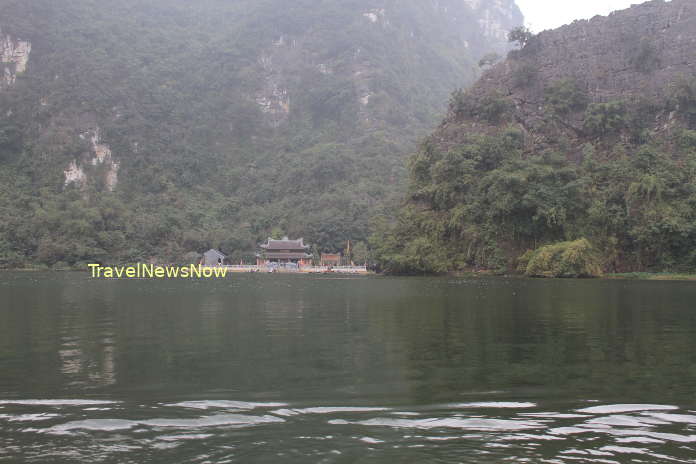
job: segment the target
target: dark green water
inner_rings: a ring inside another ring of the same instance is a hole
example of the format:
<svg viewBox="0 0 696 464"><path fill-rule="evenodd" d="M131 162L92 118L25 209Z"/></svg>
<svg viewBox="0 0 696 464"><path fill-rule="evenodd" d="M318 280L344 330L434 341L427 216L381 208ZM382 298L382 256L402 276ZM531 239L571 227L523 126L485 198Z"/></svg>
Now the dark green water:
<svg viewBox="0 0 696 464"><path fill-rule="evenodd" d="M238 275L222 281L92 281L87 274L0 273L0 462L227 463L303 463L696 462L696 283L662 282L423 278L351 278L265 275Z"/></svg>

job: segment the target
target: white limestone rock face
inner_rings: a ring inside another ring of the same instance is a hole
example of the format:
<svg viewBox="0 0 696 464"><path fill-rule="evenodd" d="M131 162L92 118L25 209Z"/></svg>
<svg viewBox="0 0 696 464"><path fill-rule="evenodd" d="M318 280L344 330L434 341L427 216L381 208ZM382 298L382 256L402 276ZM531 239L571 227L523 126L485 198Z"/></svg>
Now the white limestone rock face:
<svg viewBox="0 0 696 464"><path fill-rule="evenodd" d="M477 9L479 8L481 4L481 0L464 0L464 3L468 5L473 9Z"/></svg>
<svg viewBox="0 0 696 464"><path fill-rule="evenodd" d="M257 94L256 101L260 107L262 112L265 113L276 116L289 114L290 106L288 92L285 88L280 87L278 83L271 81L262 91Z"/></svg>
<svg viewBox="0 0 696 464"><path fill-rule="evenodd" d="M465 0L472 10L476 11L480 18L478 22L482 32L485 37L491 40L506 42L508 32L515 21L514 10L511 6L509 0L489 0L485 3L480 0Z"/></svg>
<svg viewBox="0 0 696 464"><path fill-rule="evenodd" d="M317 65L317 69L321 74L325 75L329 75L333 74L333 70L326 64L325 63L321 63Z"/></svg>
<svg viewBox="0 0 696 464"><path fill-rule="evenodd" d="M95 156L92 160L92 165L96 166L102 164L106 162L111 162L112 153L110 149L107 145L100 143L100 139L99 130L97 129L92 135L91 140L92 148L94 152Z"/></svg>
<svg viewBox="0 0 696 464"><path fill-rule="evenodd" d="M280 38L282 39L273 43L274 49L268 53L262 55L259 59L259 64L262 70L263 78L261 85L255 96L255 101L271 126L276 128L281 126L288 119L290 112L290 96L288 91L283 84L283 77L282 66L276 67L273 62L277 59L282 60L287 53L291 53L296 44L294 40L288 42L285 38Z"/></svg>
<svg viewBox="0 0 696 464"><path fill-rule="evenodd" d="M500 20L501 17L505 17L506 12L499 8L494 8L490 9L487 9L482 12L483 18L479 19L479 24L485 36L491 39L500 40L504 41L507 37L508 33L504 24Z"/></svg>
<svg viewBox="0 0 696 464"><path fill-rule="evenodd" d="M379 9L373 9L369 11L363 13L363 17L364 17L372 23L375 24L379 23L383 25L389 25L389 21L386 17L386 11L383 7Z"/></svg>
<svg viewBox="0 0 696 464"><path fill-rule="evenodd" d="M97 129L91 137L92 149L94 156L91 161L93 166L97 166L104 165L107 169L104 179L104 184L109 191L113 191L118 183L118 174L120 167L120 163L114 160L112 156L112 152L109 146L100 142L99 128Z"/></svg>
<svg viewBox="0 0 696 464"><path fill-rule="evenodd" d="M4 34L0 29L0 62L3 66L2 86L9 86L15 83L17 76L26 71L31 51L31 42L13 38L8 34Z"/></svg>
<svg viewBox="0 0 696 464"><path fill-rule="evenodd" d="M66 186L73 184L81 188L85 186L88 179L88 175L84 168L85 164L94 168L104 167L102 182L108 191L113 191L116 187L118 183L118 174L120 167L120 163L113 159L112 152L109 146L101 142L99 127L79 135L84 140L89 140L91 145L91 149L88 156L82 158L85 163L81 163L77 160L73 160L64 172L65 179L64 184Z"/></svg>
<svg viewBox="0 0 696 464"><path fill-rule="evenodd" d="M508 32L523 23L523 15L514 0L456 0L462 8L456 8L452 1L440 0L430 0L433 6L449 17L450 21L454 23L466 23L467 27L462 34L465 48L472 46L474 50L483 50L487 53L494 52L505 54L512 48L507 39ZM475 26L470 24L471 19L475 19ZM469 31L475 34L467 33Z"/></svg>
<svg viewBox="0 0 696 464"><path fill-rule="evenodd" d="M64 185L67 187L69 185L74 184L79 187L83 187L86 183L87 177L82 167L78 165L76 160L72 160L67 169L64 171L65 181Z"/></svg>

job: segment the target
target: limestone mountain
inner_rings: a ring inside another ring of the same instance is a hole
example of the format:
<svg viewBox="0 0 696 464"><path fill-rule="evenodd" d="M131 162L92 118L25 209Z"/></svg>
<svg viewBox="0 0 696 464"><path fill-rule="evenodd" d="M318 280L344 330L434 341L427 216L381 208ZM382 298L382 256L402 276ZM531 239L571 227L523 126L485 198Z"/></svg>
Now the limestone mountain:
<svg viewBox="0 0 696 464"><path fill-rule="evenodd" d="M123 261L154 258L182 260L186 254L215 246L228 252L251 251L259 240L275 233L301 237L325 250L334 250L347 239L365 240L368 220L382 202L403 190L405 156L418 138L427 133L444 113L446 97L453 89L471 84L479 72L480 58L508 51L507 31L521 24L522 17L513 0L205 0L193 2L182 0L0 0L1 68L0 105L0 265L13 266L28 262L64 265L90 260Z"/></svg>
<svg viewBox="0 0 696 464"><path fill-rule="evenodd" d="M520 49L510 52L508 59L487 71L469 91L453 94L448 115L411 161L411 191L398 222L390 228L384 225L381 239L374 241L385 267L396 272L446 271L471 268L530 271L529 258L550 250L563 254L572 262L548 255L547 265L557 267L551 274L576 275L576 266L609 271L696 270L696 80L696 3L690 0L655 0L603 17L580 21L539 35L518 34ZM588 267L580 264L583 260L594 263Z"/></svg>

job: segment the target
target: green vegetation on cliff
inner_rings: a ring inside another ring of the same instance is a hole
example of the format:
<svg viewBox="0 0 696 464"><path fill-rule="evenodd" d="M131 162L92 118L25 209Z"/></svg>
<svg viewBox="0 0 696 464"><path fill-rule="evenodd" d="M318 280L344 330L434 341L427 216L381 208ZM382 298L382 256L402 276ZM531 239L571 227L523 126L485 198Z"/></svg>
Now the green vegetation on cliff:
<svg viewBox="0 0 696 464"><path fill-rule="evenodd" d="M515 259L525 250L543 245L586 237L602 251L602 266L609 270L695 270L696 265L696 145L690 137L691 131L680 132L680 146L675 139L647 144L630 155L618 147L608 159L598 155L592 145L587 145L583 159L578 165L551 151L531 156L523 156L523 134L513 129L507 129L494 136L482 136L442 153L427 143L411 163L412 192L410 200L390 227L383 227L372 240L379 260L389 272L444 272L476 267L506 270L516 268Z"/></svg>
<svg viewBox="0 0 696 464"><path fill-rule="evenodd" d="M575 24L526 39L523 49L511 54L507 62L494 67L468 92L456 92L451 99L449 115L410 161L410 189L407 201L396 215L380 219L371 241L376 256L385 271L397 273L439 273L481 268L509 273L519 269L529 275L560 276L586 276L609 272L652 271L696 271L696 52L682 40L685 36L696 37L696 4L682 0L669 3L651 2L605 18ZM640 47L658 50L661 58L649 67L639 66L628 51L636 42L633 30L645 20L652 24L667 20L672 26ZM532 65L540 71L533 81L521 85L518 73ZM609 43L616 44L615 54L598 63L595 58Z"/></svg>

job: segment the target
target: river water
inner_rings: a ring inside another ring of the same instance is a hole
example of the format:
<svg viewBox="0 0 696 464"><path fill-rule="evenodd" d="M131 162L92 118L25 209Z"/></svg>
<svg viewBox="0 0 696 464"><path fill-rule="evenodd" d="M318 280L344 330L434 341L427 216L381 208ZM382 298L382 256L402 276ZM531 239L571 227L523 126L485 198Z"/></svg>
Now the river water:
<svg viewBox="0 0 696 464"><path fill-rule="evenodd" d="M92 280L87 273L0 273L0 462L211 463L455 463L545 462L550 463L696 462L696 283L675 282L356 277L272 275L235 275L223 280Z"/></svg>

